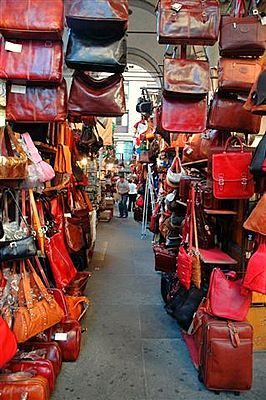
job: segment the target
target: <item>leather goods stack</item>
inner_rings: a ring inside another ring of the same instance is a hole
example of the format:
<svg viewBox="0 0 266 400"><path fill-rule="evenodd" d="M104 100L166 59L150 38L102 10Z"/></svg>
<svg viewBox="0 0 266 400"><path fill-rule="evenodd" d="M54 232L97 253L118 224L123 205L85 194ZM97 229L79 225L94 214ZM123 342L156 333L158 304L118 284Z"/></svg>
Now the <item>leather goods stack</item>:
<svg viewBox="0 0 266 400"><path fill-rule="evenodd" d="M52 7L48 7L40 0L33 2L26 0L22 2L3 0L1 4L0 15L0 31L3 36L0 41L0 78L8 80L6 117L8 121L25 122L62 122L66 118L67 108L67 96L66 85L63 79L63 48L62 37L64 25L64 7L63 0L54 0ZM41 14L42 18L35 17Z"/></svg>
<svg viewBox="0 0 266 400"><path fill-rule="evenodd" d="M242 0L236 3L236 8L232 7L230 15L222 16L219 46L221 56L218 67L218 91L214 96L210 110L208 123L210 128L252 134L256 134L260 131L261 118L259 115L255 115L243 108L249 92L254 83L262 70L263 62L262 56L266 47L265 41L266 31L266 26L262 24L257 6L255 1L251 1L251 7L246 11L245 2Z"/></svg>
<svg viewBox="0 0 266 400"><path fill-rule="evenodd" d="M70 29L66 54L66 63L69 68L75 69L74 78L72 83L68 105L69 115L77 117L83 117L89 115L112 117L121 116L125 113L125 99L122 72L125 70L127 61L127 47L126 34L128 19L128 2L125 0L120 1L114 0L106 2L99 0L67 0L65 5L66 7L66 17L67 23ZM114 74L108 78L98 79L93 78L93 72L105 72Z"/></svg>

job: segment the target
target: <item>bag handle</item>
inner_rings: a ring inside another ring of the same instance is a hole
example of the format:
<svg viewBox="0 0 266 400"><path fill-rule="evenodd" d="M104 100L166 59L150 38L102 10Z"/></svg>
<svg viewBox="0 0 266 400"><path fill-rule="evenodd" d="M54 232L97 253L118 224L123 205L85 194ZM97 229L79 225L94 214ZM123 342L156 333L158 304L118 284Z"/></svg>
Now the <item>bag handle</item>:
<svg viewBox="0 0 266 400"><path fill-rule="evenodd" d="M27 260L27 263L31 272L33 278L40 292L44 297L48 303L51 303L54 299L52 295L48 293L48 291L46 287L44 285L42 281L36 272L30 261L31 260ZM27 289L29 288L30 290L30 280L27 276L27 282L28 280L29 284L27 284ZM24 268L24 269L26 272L25 265L23 262ZM30 292L29 294L31 298L32 300L31 294ZM26 297L26 292L25 294L25 299ZM27 294L28 296L28 291Z"/></svg>
<svg viewBox="0 0 266 400"><path fill-rule="evenodd" d="M239 137L237 136L230 136L227 140L225 144L224 153L226 153L229 145L234 139L236 139L240 145L242 154L244 150L243 143Z"/></svg>
<svg viewBox="0 0 266 400"><path fill-rule="evenodd" d="M46 288L50 289L50 285L48 281L47 277L44 271L40 261L37 255L36 257L35 255L34 259L37 267L42 277L44 283L46 287ZM29 259L26 260L26 261L29 266L30 266L31 263Z"/></svg>

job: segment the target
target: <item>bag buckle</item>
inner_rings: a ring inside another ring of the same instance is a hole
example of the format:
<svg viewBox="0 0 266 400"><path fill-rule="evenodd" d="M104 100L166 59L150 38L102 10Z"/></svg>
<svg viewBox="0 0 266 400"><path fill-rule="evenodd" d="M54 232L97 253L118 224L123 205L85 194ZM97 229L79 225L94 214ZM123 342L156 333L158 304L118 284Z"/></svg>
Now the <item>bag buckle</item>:
<svg viewBox="0 0 266 400"><path fill-rule="evenodd" d="M17 243L15 242L11 242L9 246L11 247L9 248L16 248L17 247Z"/></svg>
<svg viewBox="0 0 266 400"><path fill-rule="evenodd" d="M222 191L223 191L224 187L224 183L225 183L224 179L224 175L222 173L220 176L219 174L218 181L219 190Z"/></svg>
<svg viewBox="0 0 266 400"><path fill-rule="evenodd" d="M244 191L245 190L247 189L248 180L246 176L244 174L242 177L241 183Z"/></svg>

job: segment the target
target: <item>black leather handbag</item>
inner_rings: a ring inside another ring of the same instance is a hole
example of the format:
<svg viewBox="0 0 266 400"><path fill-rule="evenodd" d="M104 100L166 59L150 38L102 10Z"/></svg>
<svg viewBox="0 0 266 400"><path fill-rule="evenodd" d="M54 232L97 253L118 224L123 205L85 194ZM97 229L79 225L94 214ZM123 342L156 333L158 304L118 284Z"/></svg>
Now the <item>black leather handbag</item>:
<svg viewBox="0 0 266 400"><path fill-rule="evenodd" d="M37 251L34 237L31 235L27 237L22 239L11 241L7 241L0 243L0 262L7 261L11 261L28 258L36 255Z"/></svg>
<svg viewBox="0 0 266 400"><path fill-rule="evenodd" d="M88 37L71 31L69 36L65 61L68 67L73 69L100 72L121 73L125 70L127 62L127 41L125 36L113 39L103 39Z"/></svg>

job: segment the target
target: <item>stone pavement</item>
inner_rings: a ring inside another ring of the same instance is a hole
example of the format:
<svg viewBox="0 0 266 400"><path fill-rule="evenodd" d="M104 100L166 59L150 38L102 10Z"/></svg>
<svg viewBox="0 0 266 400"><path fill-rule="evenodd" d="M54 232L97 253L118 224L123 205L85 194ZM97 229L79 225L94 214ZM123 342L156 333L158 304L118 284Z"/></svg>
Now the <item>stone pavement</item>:
<svg viewBox="0 0 266 400"><path fill-rule="evenodd" d="M154 271L154 263L150 235L142 240L140 236L141 226L131 218L122 220L115 218L109 223L100 223L98 227L98 238L92 265L93 276L88 284L87 295L92 299L93 304L83 321L83 326L89 329L83 336L83 343L79 360L74 363L64 363L51 400L182 400L235 399L234 393L221 393L219 397L209 391L198 381L196 371L193 366L177 325L164 311L160 293L160 274ZM254 354L254 379L253 390L240 396L245 400L266 400L266 352Z"/></svg>

